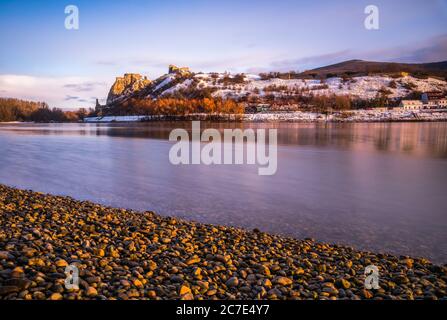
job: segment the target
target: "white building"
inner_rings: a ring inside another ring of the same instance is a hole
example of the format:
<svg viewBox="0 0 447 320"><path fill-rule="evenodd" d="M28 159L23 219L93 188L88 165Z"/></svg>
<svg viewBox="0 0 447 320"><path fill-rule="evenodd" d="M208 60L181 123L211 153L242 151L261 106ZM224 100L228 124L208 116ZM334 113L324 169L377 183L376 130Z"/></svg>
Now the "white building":
<svg viewBox="0 0 447 320"><path fill-rule="evenodd" d="M402 100L399 106L399 108L403 109L404 110L419 110L423 108L423 104L422 101L418 100Z"/></svg>
<svg viewBox="0 0 447 320"><path fill-rule="evenodd" d="M446 98L439 100L439 104L438 104L440 107L447 108L447 96Z"/></svg>
<svg viewBox="0 0 447 320"><path fill-rule="evenodd" d="M447 97L444 96L442 92L424 92L421 97L421 101L423 102L425 110L426 109L430 109L447 108Z"/></svg>
<svg viewBox="0 0 447 320"><path fill-rule="evenodd" d="M434 109L447 108L447 98L441 98L443 99L429 100L427 102L423 103L423 108L426 109Z"/></svg>
<svg viewBox="0 0 447 320"><path fill-rule="evenodd" d="M438 92L428 92L421 95L421 100L402 100L399 106L399 109L404 110L410 110L431 109L436 109L447 108L447 97L443 97L442 93Z"/></svg>
<svg viewBox="0 0 447 320"><path fill-rule="evenodd" d="M445 98L442 92L436 91L432 91L430 92L426 92L422 93L421 98L421 100L424 104L429 102L430 101L434 101L439 100Z"/></svg>

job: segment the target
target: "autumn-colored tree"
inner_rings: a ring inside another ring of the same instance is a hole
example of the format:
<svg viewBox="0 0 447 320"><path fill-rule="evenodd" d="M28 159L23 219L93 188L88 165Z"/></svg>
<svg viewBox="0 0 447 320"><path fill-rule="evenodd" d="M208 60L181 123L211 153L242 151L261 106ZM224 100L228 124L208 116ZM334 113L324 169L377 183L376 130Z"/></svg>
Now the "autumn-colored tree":
<svg viewBox="0 0 447 320"><path fill-rule="evenodd" d="M126 112L127 114L150 115L181 116L188 115L193 113L224 114L243 113L244 109L242 104L229 99L215 98L190 99L168 98L161 98L156 100L144 99L132 99L111 111L115 115L117 114L116 109Z"/></svg>
<svg viewBox="0 0 447 320"><path fill-rule="evenodd" d="M16 99L8 98L0 98L0 121L23 121L46 122L57 122L78 121L80 117L77 112L69 111L63 111L62 109L56 108L50 109L48 105L43 102L35 102Z"/></svg>

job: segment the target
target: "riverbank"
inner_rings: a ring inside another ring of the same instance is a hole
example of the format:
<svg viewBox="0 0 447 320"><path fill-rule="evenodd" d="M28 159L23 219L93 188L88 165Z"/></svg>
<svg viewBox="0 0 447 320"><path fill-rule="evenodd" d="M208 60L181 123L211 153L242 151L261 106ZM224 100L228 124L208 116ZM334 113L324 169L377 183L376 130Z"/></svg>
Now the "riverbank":
<svg viewBox="0 0 447 320"><path fill-rule="evenodd" d="M164 115L142 116L116 116L88 117L84 119L84 122L91 123L130 122L153 121L214 121L232 121L255 122L301 122L305 123L320 122L396 122L419 121L447 121L447 109L440 109L438 110L384 110L380 111L374 110L357 110L334 112L328 115L322 113L298 111L292 112L271 112L248 114L210 114L200 113L181 116L168 116Z"/></svg>
<svg viewBox="0 0 447 320"><path fill-rule="evenodd" d="M203 224L160 216L153 213L103 207L94 203L15 189L0 185L0 298L5 299L259 299L446 299L447 268L431 264L429 260L358 251L348 247L321 243L310 240L300 240L263 233L257 230L249 231L236 228ZM69 264L76 264L80 271L80 291L67 290L64 286L64 269ZM368 290L364 289L365 267L372 264L380 268L380 290Z"/></svg>

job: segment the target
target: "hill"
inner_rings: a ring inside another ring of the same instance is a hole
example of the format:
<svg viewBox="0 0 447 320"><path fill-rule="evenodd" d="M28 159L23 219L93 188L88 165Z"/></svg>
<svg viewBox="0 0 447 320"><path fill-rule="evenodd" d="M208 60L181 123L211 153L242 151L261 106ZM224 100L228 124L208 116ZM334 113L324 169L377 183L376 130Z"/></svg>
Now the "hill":
<svg viewBox="0 0 447 320"><path fill-rule="evenodd" d="M170 65L169 72L152 81L139 74L127 74L123 77L118 77L111 89L105 107L98 106L102 114L114 115L128 112L124 108L133 106L135 101L153 101L161 99L170 99L185 100L222 99L251 104L266 104L278 107L289 105L297 109L304 105L312 105L314 97L339 97L350 100L365 101L369 103L373 100L385 98L397 103L399 99L411 97L419 97L421 92L434 91L447 92L447 82L440 75L447 73L447 62L442 62L422 64L408 64L375 62L353 60L319 68L301 73L296 73L243 74L193 72L186 68L178 68Z"/></svg>
<svg viewBox="0 0 447 320"><path fill-rule="evenodd" d="M352 76L365 76L375 74L382 74L389 75L401 72L409 73L417 77L427 77L431 76L445 78L447 77L447 61L419 64L384 62L378 62L358 60L350 60L347 61L306 71L300 74L301 76L324 77L330 77L347 75Z"/></svg>

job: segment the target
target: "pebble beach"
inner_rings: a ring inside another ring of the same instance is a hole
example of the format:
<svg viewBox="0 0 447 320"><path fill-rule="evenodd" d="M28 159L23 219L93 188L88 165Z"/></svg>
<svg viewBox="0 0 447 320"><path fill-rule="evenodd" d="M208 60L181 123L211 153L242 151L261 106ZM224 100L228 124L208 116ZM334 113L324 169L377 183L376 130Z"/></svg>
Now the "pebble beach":
<svg viewBox="0 0 447 320"><path fill-rule="evenodd" d="M265 233L260 230L246 230L232 227L203 224L158 215L153 212L143 212L107 207L87 201L78 201L69 197L54 196L0 185L0 299L47 300L61 300L96 299L109 300L150 299L154 300L167 299L201 300L206 299L355 299L426 299L435 300L447 298L447 267L433 264L426 259L359 251L350 247L318 242L312 239L296 239ZM370 264L378 267L380 289L365 289L365 269ZM75 265L79 270L79 289L66 289L65 284L65 270L68 265Z"/></svg>

